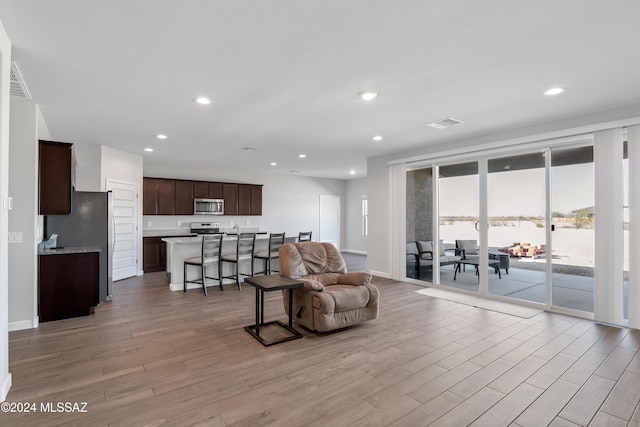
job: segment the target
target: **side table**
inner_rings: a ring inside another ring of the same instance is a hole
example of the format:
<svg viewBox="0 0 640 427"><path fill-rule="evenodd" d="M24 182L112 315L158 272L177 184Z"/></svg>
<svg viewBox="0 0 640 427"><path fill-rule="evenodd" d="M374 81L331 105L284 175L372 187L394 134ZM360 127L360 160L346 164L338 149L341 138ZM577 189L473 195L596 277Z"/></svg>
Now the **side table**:
<svg viewBox="0 0 640 427"><path fill-rule="evenodd" d="M247 332L259 341L265 346L268 346L296 339L304 337L303 335L292 327L292 304L289 305L288 318L288 325L278 320L264 323L264 292L288 289L289 295L289 301L293 300L292 295L293 289L303 287L303 282L283 277L279 275L265 275L263 276L254 276L245 278L245 283L255 287L256 293L255 324L243 327ZM268 341L260 336L260 328L268 325L278 325L288 331L290 335L278 340Z"/></svg>

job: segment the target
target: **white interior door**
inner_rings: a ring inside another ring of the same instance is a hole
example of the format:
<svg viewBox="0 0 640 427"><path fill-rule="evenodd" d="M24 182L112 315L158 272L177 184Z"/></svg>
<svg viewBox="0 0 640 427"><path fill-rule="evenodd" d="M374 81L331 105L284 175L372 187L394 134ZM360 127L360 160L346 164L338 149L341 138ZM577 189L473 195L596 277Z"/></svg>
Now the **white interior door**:
<svg viewBox="0 0 640 427"><path fill-rule="evenodd" d="M113 209L114 233L113 256L113 280L119 280L137 275L138 253L138 202L139 184L107 179L107 191L112 191L113 195Z"/></svg>
<svg viewBox="0 0 640 427"><path fill-rule="evenodd" d="M320 195L320 208L319 241L331 243L339 249L340 221L340 197L331 195Z"/></svg>

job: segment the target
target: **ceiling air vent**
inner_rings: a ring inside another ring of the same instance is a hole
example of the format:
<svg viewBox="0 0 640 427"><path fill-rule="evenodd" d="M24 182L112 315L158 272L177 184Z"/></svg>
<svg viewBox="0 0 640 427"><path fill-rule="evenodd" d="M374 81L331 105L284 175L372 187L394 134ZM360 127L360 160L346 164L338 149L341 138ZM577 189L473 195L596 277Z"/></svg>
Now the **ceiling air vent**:
<svg viewBox="0 0 640 427"><path fill-rule="evenodd" d="M436 129L443 129L452 127L458 125L462 124L464 122L451 118L448 118L444 119L428 123L425 125Z"/></svg>
<svg viewBox="0 0 640 427"><path fill-rule="evenodd" d="M31 99L31 96L23 80L16 63L12 60L10 71L10 95L24 98Z"/></svg>

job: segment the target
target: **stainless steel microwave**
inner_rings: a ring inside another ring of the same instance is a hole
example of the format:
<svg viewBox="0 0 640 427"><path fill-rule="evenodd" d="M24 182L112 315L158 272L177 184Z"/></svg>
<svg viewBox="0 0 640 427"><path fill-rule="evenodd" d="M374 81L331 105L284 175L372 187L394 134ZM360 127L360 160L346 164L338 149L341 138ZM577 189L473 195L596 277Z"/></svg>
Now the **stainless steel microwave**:
<svg viewBox="0 0 640 427"><path fill-rule="evenodd" d="M216 199L194 198L194 214L199 215L224 215L224 199Z"/></svg>

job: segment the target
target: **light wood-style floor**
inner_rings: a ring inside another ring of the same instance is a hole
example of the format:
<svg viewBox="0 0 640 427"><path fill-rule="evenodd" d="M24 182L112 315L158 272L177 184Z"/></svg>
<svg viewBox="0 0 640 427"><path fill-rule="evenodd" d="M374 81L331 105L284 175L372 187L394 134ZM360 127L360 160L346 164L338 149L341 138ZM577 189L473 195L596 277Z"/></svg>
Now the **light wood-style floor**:
<svg viewBox="0 0 640 427"><path fill-rule="evenodd" d="M224 293L213 287L206 298L201 291L169 292L163 272L115 283L114 301L100 305L94 316L41 324L37 330L10 332L10 369L14 380L7 402L87 402L86 413L0 414L0 426L78 425L83 426L423 426L511 426L640 425L640 331L600 325L590 321L548 313L525 319L417 294L418 285L373 278L381 293L381 310L379 319L337 332L319 335L305 331L302 339L265 348L242 328L254 322L254 288L227 286ZM266 320L285 319L280 293L267 293Z"/></svg>

